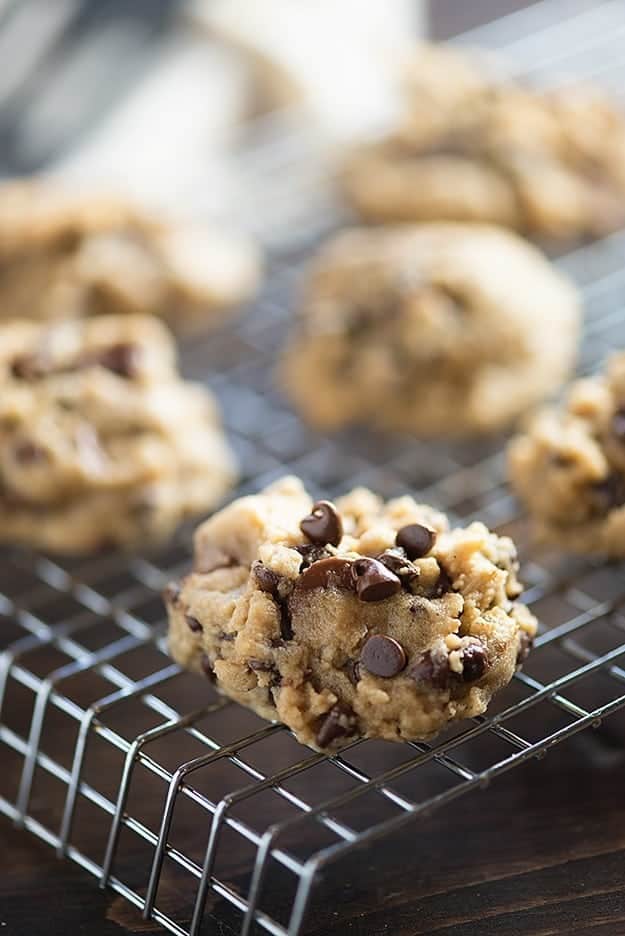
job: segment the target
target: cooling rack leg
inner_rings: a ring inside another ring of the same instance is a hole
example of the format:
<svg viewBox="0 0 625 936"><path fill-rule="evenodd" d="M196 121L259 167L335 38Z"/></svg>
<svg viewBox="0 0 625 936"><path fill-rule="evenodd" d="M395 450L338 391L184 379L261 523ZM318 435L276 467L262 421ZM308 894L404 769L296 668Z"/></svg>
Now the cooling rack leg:
<svg viewBox="0 0 625 936"><path fill-rule="evenodd" d="M58 856L62 857L67 849L67 844L71 831L82 770L90 730L97 710L92 708L86 711L80 725L79 734L75 749L70 781L67 794L60 832L60 839L57 849Z"/></svg>
<svg viewBox="0 0 625 936"><path fill-rule="evenodd" d="M232 797L227 796L220 801L216 809L213 819L201 877L196 897L190 929L190 936L197 936L201 926L210 879L212 875L222 822L232 803Z"/></svg>
<svg viewBox="0 0 625 936"><path fill-rule="evenodd" d="M304 924L312 889L319 866L319 861L316 859L311 859L304 868L298 887L289 924L289 936L300 936Z"/></svg>
<svg viewBox="0 0 625 936"><path fill-rule="evenodd" d="M46 680L41 685L36 699L29 736L27 756L24 765L16 805L18 816L15 823L19 826L23 826L30 799L36 764L40 746L42 729L49 698L54 686L53 680Z"/></svg>
<svg viewBox="0 0 625 936"><path fill-rule="evenodd" d="M269 828L264 834L258 849L250 889L248 901L248 907L241 930L241 936L250 936L252 926L254 922L254 916L262 888L266 871L268 858L280 826L275 826Z"/></svg>

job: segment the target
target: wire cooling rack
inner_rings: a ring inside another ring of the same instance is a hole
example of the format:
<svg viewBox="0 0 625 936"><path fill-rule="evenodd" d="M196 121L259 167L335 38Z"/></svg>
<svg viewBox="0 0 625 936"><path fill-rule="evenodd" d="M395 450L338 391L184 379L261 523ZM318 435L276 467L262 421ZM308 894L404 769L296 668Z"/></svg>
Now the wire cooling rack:
<svg viewBox="0 0 625 936"><path fill-rule="evenodd" d="M216 932L215 898L241 933L264 932L285 936L303 933L316 882L334 862L395 832L591 726L601 746L605 718L625 706L625 582L622 565L576 560L528 548L526 524L505 484L502 438L468 444L427 444L405 437L371 438L353 431L327 439L309 432L272 386L272 366L290 320L294 292L309 246L300 239L296 249L273 249L265 291L254 307L223 331L182 349L183 370L191 378L206 379L222 402L227 430L239 455L243 475L237 495L253 491L286 472L299 473L315 493L333 496L362 483L388 497L408 491L448 511L455 522L478 518L515 538L525 565L526 599L543 624L530 660L485 716L463 723L433 742L395 745L358 741L331 758L299 746L283 726L269 724L220 697L200 679L183 672L167 658L161 588L190 566L190 528L183 529L165 549L128 558L111 554L88 560L61 561L10 549L0 554L0 812L44 841L179 936ZM482 31L484 44L513 46L519 71L525 54L546 68L563 29L576 56L597 55L600 38L625 26L622 4L571 3L542 3ZM625 346L625 231L557 260L581 285L587 305L581 372L592 372L611 349ZM323 209L305 229L313 236L336 222ZM570 18L557 24L554 12L566 6ZM609 30L607 16L621 15Z"/></svg>

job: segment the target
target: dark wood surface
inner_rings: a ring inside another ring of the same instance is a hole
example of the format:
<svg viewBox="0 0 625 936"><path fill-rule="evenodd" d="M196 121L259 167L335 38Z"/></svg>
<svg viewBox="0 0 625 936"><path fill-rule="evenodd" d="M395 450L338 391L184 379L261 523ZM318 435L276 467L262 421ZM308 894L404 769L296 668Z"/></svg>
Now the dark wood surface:
<svg viewBox="0 0 625 936"><path fill-rule="evenodd" d="M612 734L589 733L551 752L545 760L528 764L495 782L487 792L476 791L433 817L414 823L401 835L332 868L318 889L307 932L314 936L491 936L545 936L555 934L625 935L625 753ZM162 932L155 923L146 923L128 902L113 893L99 890L94 879L68 862L58 860L47 846L3 822L0 826L0 932L9 936L106 936ZM218 898L209 904L205 933L235 936L237 917ZM625 729L625 716L619 714L610 725ZM175 906L176 894L164 895Z"/></svg>

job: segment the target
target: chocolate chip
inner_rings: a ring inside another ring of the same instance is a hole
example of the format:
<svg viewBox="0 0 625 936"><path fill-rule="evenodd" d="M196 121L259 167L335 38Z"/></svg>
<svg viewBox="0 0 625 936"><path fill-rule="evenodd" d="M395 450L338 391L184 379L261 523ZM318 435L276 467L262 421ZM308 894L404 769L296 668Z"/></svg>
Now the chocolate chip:
<svg viewBox="0 0 625 936"><path fill-rule="evenodd" d="M313 506L311 514L305 517L300 524L300 529L313 544L322 545L330 544L338 547L343 534L343 528L342 521L334 505L329 501L317 501Z"/></svg>
<svg viewBox="0 0 625 936"><path fill-rule="evenodd" d="M211 682L216 682L216 676L210 659L207 654L202 654L201 658L200 663L202 670L207 678Z"/></svg>
<svg viewBox="0 0 625 936"><path fill-rule="evenodd" d="M236 638L236 634L234 633L226 632L222 630L218 634L218 639L224 642L234 642Z"/></svg>
<svg viewBox="0 0 625 936"><path fill-rule="evenodd" d="M352 709L344 703L337 702L329 712L321 718L317 732L316 743L321 748L326 748L335 740L355 734L357 727L356 717Z"/></svg>
<svg viewBox="0 0 625 936"><path fill-rule="evenodd" d="M141 352L139 347L131 343L118 343L98 352L89 358L85 358L85 364L97 364L123 378L130 379L137 376L141 358Z"/></svg>
<svg viewBox="0 0 625 936"><path fill-rule="evenodd" d="M462 652L461 658L463 667L462 676L463 681L468 682L474 682L482 678L488 667L488 659L486 649L483 645L475 643L467 645Z"/></svg>
<svg viewBox="0 0 625 936"><path fill-rule="evenodd" d="M434 589L433 597L439 597L452 590L452 580L444 567L439 561L439 577Z"/></svg>
<svg viewBox="0 0 625 936"><path fill-rule="evenodd" d="M252 565L252 571L255 577L258 586L260 590L275 596L279 581L279 577L277 573L267 567L261 562L257 560Z"/></svg>
<svg viewBox="0 0 625 936"><path fill-rule="evenodd" d="M312 544L304 544L296 547L296 551L302 555L302 560L299 571L302 572L315 562L333 556L324 546Z"/></svg>
<svg viewBox="0 0 625 936"><path fill-rule="evenodd" d="M393 550L387 550L375 558L384 565L399 578L404 588L409 589L411 585L416 583L420 575L420 569L408 560L403 549L397 549Z"/></svg>
<svg viewBox="0 0 625 936"><path fill-rule="evenodd" d="M190 614L185 615L185 620L189 628L192 632L197 633L202 631L202 626L199 620L195 617Z"/></svg>
<svg viewBox="0 0 625 936"><path fill-rule="evenodd" d="M281 639L284 641L290 641L293 637L293 633L291 613L286 599L278 601L280 613L280 627Z"/></svg>
<svg viewBox="0 0 625 936"><path fill-rule="evenodd" d="M446 689L448 684L449 672L449 667L448 658L444 651L434 652L428 650L421 655L410 668L406 674L418 683L430 683L434 688Z"/></svg>
<svg viewBox="0 0 625 936"><path fill-rule="evenodd" d="M43 462L47 460L48 454L46 449L29 440L25 440L18 443L13 450L15 460L22 464L31 464Z"/></svg>
<svg viewBox="0 0 625 936"><path fill-rule="evenodd" d="M432 548L436 540L436 532L423 525L414 522L403 527L396 533L396 544L404 549L409 559L413 560L424 557Z"/></svg>
<svg viewBox="0 0 625 936"><path fill-rule="evenodd" d="M522 629L519 633L519 645L517 653L516 664L517 666L521 666L527 659L533 646L534 638Z"/></svg>
<svg viewBox="0 0 625 936"><path fill-rule="evenodd" d="M625 503L625 479L621 474L614 473L602 481L593 485L593 488L599 509L605 512L621 506Z"/></svg>
<svg viewBox="0 0 625 936"><path fill-rule="evenodd" d="M407 661L405 651L399 642L392 638L385 635L374 635L367 640L362 649L360 660L361 665L374 675L386 678L390 678L399 674L405 667Z"/></svg>
<svg viewBox="0 0 625 936"><path fill-rule="evenodd" d="M352 685L356 686L361 677L360 670L360 666L358 661L349 659L344 665L343 669L347 677Z"/></svg>
<svg viewBox="0 0 625 936"><path fill-rule="evenodd" d="M325 588L332 587L347 589L353 589L354 585L351 573L353 562L339 557L331 557L315 562L303 572L297 582L298 588L308 590L321 587Z"/></svg>
<svg viewBox="0 0 625 936"><path fill-rule="evenodd" d="M364 557L354 561L351 570L357 594L359 599L366 602L376 602L392 596L401 591L401 583L398 577L379 561L374 559Z"/></svg>
<svg viewBox="0 0 625 936"><path fill-rule="evenodd" d="M620 441L625 441L625 409L617 410L612 418L611 428L613 435Z"/></svg>
<svg viewBox="0 0 625 936"><path fill-rule="evenodd" d="M166 604L170 604L174 606L178 604L181 592L180 586L175 582L169 582L162 592L162 597Z"/></svg>
<svg viewBox="0 0 625 936"><path fill-rule="evenodd" d="M42 352L35 352L33 353L20 355L13 360L11 364L11 370L12 376L18 379L30 381L39 379L44 376L50 371L51 363L47 355Z"/></svg>

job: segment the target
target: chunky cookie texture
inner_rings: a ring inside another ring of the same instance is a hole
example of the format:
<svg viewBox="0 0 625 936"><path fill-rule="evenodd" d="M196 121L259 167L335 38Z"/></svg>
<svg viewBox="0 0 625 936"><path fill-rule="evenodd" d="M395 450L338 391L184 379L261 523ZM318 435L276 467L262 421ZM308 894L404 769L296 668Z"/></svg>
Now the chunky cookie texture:
<svg viewBox="0 0 625 936"><path fill-rule="evenodd" d="M259 277L259 257L249 242L210 230L162 221L118 199L69 193L43 181L9 183L0 187L0 309L0 318L22 317L43 320L80 317L106 313L150 313L164 317L177 331L192 330L217 322L228 308L248 298L256 289Z"/></svg>
<svg viewBox="0 0 625 936"><path fill-rule="evenodd" d="M230 486L234 472L233 459L221 431L216 405L205 388L184 382L177 375L173 342L165 327L153 316L107 316L48 325L19 320L0 325L0 542L27 544L64 553L88 552L108 546L147 542L166 536L183 518L203 512L215 504Z"/></svg>
<svg viewBox="0 0 625 936"><path fill-rule="evenodd" d="M204 674L220 691L268 719L283 721L303 743L325 750L365 736L397 741L431 737L449 722L483 713L494 693L506 685L529 651L537 627L533 615L517 600L522 590L516 576L518 562L512 540L491 533L480 523L450 531L443 515L407 496L385 502L363 487L335 502L313 502L298 479L288 476L255 496L239 499L200 526L195 537L195 570L179 584L172 583L165 592L170 622L171 655L183 666Z"/></svg>
<svg viewBox="0 0 625 936"><path fill-rule="evenodd" d="M578 380L573 384L560 408L548 408L539 413L529 425L525 433L511 442L509 449L509 472L512 485L530 513L537 539L578 553L602 553L617 557L625 557L625 353L619 353L610 360L605 375Z"/></svg>
<svg viewBox="0 0 625 936"><path fill-rule="evenodd" d="M355 229L339 234L322 249L306 283L299 321L283 358L280 379L288 395L309 422L325 430L353 423L426 435L440 435L494 430L512 421L522 411L551 393L566 378L576 354L579 326L578 298L572 285L556 272L539 252L511 232L491 227L442 223L392 228Z"/></svg>
<svg viewBox="0 0 625 936"><path fill-rule="evenodd" d="M349 156L342 176L347 197L362 215L374 221L409 221L448 220L494 222L536 235L559 239L603 234L625 223L625 114L593 88L569 88L541 93L522 84L497 78L470 57L444 47L423 46L407 68L404 113L396 129L383 139L363 146Z"/></svg>

